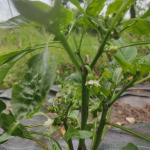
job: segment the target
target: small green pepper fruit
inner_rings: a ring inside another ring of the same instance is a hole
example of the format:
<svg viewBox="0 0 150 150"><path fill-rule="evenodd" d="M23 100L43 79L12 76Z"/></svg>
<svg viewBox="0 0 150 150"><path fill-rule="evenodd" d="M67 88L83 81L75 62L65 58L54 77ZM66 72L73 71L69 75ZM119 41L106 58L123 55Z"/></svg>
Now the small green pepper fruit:
<svg viewBox="0 0 150 150"><path fill-rule="evenodd" d="M108 53L109 52L112 54L116 53L118 51L118 47L116 46L110 46L109 49Z"/></svg>

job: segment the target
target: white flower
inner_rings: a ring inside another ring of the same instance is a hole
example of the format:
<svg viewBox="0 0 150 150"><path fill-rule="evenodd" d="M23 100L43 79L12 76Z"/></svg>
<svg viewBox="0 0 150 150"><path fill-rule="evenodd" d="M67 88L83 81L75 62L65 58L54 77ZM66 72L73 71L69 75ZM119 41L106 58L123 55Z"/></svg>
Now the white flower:
<svg viewBox="0 0 150 150"><path fill-rule="evenodd" d="M53 123L54 121L50 119L48 119L44 124L45 127L49 127L50 128L49 133L51 134L55 131L57 131L57 127L53 125Z"/></svg>
<svg viewBox="0 0 150 150"><path fill-rule="evenodd" d="M94 85L98 87L100 87L99 81L95 80L91 80L87 81L85 85Z"/></svg>

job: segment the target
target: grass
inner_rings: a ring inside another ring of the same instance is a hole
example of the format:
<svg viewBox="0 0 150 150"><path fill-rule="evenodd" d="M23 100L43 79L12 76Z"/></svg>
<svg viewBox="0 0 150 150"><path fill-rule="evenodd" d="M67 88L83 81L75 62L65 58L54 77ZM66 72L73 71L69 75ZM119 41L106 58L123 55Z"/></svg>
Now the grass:
<svg viewBox="0 0 150 150"><path fill-rule="evenodd" d="M0 55L8 53L14 51L23 49L27 47L46 42L49 36L49 32L48 34L43 28L27 27L23 27L21 28L15 28L7 30L4 30L0 29L0 35L2 35L0 38ZM19 81L27 70L28 69L26 64L28 59L34 55L36 53L40 51L41 50L37 50L27 55L14 65L14 67L10 70L3 83L1 84L0 85L0 89L3 89L12 87L14 83ZM63 48L49 48L51 55L54 55L57 63L58 69L59 69L61 74L60 75L62 79L64 78L74 71L75 69L71 61ZM85 59L86 54L89 54L90 57L93 57L95 52L95 47L93 46L98 46L99 44L97 38L88 34L85 34L81 48L81 53L84 59ZM75 46L71 37L68 40L73 50L75 50ZM75 34L76 39L78 43L79 43L81 35L79 34ZM62 47L60 44L54 44L52 45Z"/></svg>
<svg viewBox="0 0 150 150"><path fill-rule="evenodd" d="M0 29L0 55L8 53L14 51L23 49L27 47L36 45L37 44L46 42L48 40L50 33L46 32L44 28L38 27L24 27L20 28L15 28L7 30L4 30ZM3 89L12 87L14 83L19 81L19 79L21 79L23 75L28 69L26 64L28 59L41 50L37 50L27 55L14 65L14 66L9 72L1 85L0 83L0 89ZM58 82L56 77L55 85L57 82L57 84L61 82L64 78L74 71L76 70L67 54L63 48L49 48L51 55L54 55L57 63L58 69L60 71L59 80ZM96 52L96 50L99 45L99 43L96 35L92 35L87 33L84 36L83 41L81 47L81 54L84 60L85 60L87 54L89 55L91 60L93 58ZM101 73L104 69L104 68L108 66L108 59L105 53L104 52L102 56L99 60L96 66L96 69L98 76L100 71ZM125 32L122 34L122 38L126 38L129 41L135 42L137 41L146 40L150 40L150 36L143 36L141 37ZM145 55L149 53L149 46L145 45L143 46L137 46L137 47L139 51L138 55L144 54ZM71 45L73 51L75 50L75 46L71 35L68 40L70 45ZM78 45L81 37L81 33L74 33L75 37ZM53 46L62 47L60 44L53 44Z"/></svg>

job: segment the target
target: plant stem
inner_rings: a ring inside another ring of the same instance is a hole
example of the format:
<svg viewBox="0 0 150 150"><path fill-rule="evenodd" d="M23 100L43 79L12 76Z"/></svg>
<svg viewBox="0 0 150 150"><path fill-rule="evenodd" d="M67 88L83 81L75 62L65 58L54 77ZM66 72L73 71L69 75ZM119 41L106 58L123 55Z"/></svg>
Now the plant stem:
<svg viewBox="0 0 150 150"><path fill-rule="evenodd" d="M95 57L90 65L91 69L93 69L97 61L103 52L105 45L108 39L111 32L115 26L116 23L120 18L122 14L122 11L123 13L126 9L128 5L129 6L131 2L130 0L126 0L126 2L125 0L122 6L121 6L112 22L108 30L106 35L102 41L102 42L99 48L98 47L98 51Z"/></svg>
<svg viewBox="0 0 150 150"><path fill-rule="evenodd" d="M144 41L140 42L134 42L129 44L123 45L118 47L118 49L131 46L139 45L150 44L150 41Z"/></svg>
<svg viewBox="0 0 150 150"><path fill-rule="evenodd" d="M106 124L119 128L134 135L139 137L149 142L150 142L150 139L142 135L131 130L119 125L113 123L107 122L106 123Z"/></svg>
<svg viewBox="0 0 150 150"><path fill-rule="evenodd" d="M100 46L98 49L97 53L95 57L91 63L90 66L91 69L93 69L97 61L103 52L105 45L109 36L111 32L109 31L108 31Z"/></svg>
<svg viewBox="0 0 150 150"><path fill-rule="evenodd" d="M144 81L145 81L150 78L150 75L148 75L148 76L134 83L134 85L136 85Z"/></svg>
<svg viewBox="0 0 150 150"><path fill-rule="evenodd" d="M81 55L80 50L78 47L76 40L73 33L72 34L72 35L75 47L76 47L76 52L75 52L78 56L83 66L85 65L85 64Z"/></svg>
<svg viewBox="0 0 150 150"><path fill-rule="evenodd" d="M138 79L135 79L131 81L118 92L112 99L109 105L110 108L117 99L118 99L125 90L133 85L133 83Z"/></svg>
<svg viewBox="0 0 150 150"><path fill-rule="evenodd" d="M83 38L85 31L84 29L83 29L80 41L79 46L79 51L80 51Z"/></svg>
<svg viewBox="0 0 150 150"><path fill-rule="evenodd" d="M97 130L96 133L95 133L92 141L91 150L97 150L98 147L101 141L102 136L104 127L105 127L105 123L107 114L107 111L109 110L105 109L105 105L103 108L101 119Z"/></svg>
<svg viewBox="0 0 150 150"><path fill-rule="evenodd" d="M44 150L49 150L48 147L47 147L40 141L36 138L32 136L33 140L37 142L40 146L44 148Z"/></svg>
<svg viewBox="0 0 150 150"><path fill-rule="evenodd" d="M61 150L62 150L61 146L60 145L57 141L58 140L56 140L50 136L44 133L38 132L29 132L32 134L42 135L51 139L57 144L60 149ZM33 137L33 136L32 135L32 137Z"/></svg>
<svg viewBox="0 0 150 150"><path fill-rule="evenodd" d="M73 145L71 137L68 141L68 145L70 150L74 150ZM66 132L68 130L68 126L66 122L67 121L64 121L64 125Z"/></svg>
<svg viewBox="0 0 150 150"><path fill-rule="evenodd" d="M86 74L82 75L82 99L81 114L81 130L85 130L86 125L88 117L88 111L89 97L89 88L88 90L87 86L85 86L87 74L85 73ZM79 142L78 150L85 150L86 148L85 143L85 139L80 139Z"/></svg>
<svg viewBox="0 0 150 150"><path fill-rule="evenodd" d="M60 41L61 43L64 47L69 56L76 67L79 72L82 73L80 67L79 63L77 59L70 46L64 36L61 32L58 32L56 35L56 36Z"/></svg>
<svg viewBox="0 0 150 150"><path fill-rule="evenodd" d="M26 129L31 128L41 126L45 126L42 124L38 124L36 125L27 126L24 128L28 128Z"/></svg>

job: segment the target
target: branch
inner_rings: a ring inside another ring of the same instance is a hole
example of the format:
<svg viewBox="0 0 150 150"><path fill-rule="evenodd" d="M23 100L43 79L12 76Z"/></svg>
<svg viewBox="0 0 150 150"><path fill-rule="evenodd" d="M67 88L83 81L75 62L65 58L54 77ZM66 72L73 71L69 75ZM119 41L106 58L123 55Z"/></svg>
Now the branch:
<svg viewBox="0 0 150 150"><path fill-rule="evenodd" d="M108 125L110 125L118 128L130 133L145 140L149 142L150 142L150 139L142 135L131 130L119 125L113 123L107 122L105 123Z"/></svg>

